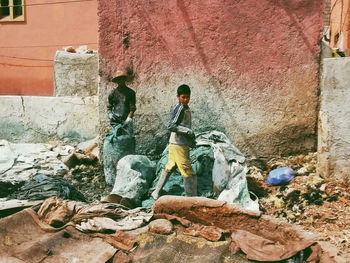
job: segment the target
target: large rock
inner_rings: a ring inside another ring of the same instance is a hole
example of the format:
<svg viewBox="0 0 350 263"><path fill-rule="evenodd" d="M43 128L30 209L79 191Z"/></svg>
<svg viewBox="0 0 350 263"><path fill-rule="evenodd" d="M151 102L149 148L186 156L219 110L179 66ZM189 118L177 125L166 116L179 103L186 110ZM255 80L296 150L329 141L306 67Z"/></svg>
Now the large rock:
<svg viewBox="0 0 350 263"><path fill-rule="evenodd" d="M117 174L112 192L112 194L116 194L127 197L134 201L136 204L140 205L142 200L145 198L154 179L155 175L155 163L149 160L146 156L136 155L128 155L119 160L117 167Z"/></svg>

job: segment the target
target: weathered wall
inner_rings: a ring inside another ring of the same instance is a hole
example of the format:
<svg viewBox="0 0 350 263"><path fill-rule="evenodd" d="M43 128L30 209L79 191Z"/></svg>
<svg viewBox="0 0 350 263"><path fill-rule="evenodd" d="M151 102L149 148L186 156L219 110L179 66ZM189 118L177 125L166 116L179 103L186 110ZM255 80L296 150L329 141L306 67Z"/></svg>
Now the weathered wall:
<svg viewBox="0 0 350 263"><path fill-rule="evenodd" d="M54 92L53 78L54 72L53 73L54 56L56 51L71 45L77 47L81 45L87 45L91 49L97 49L97 1L73 1L75 0L59 1L25 0L26 22L12 22L0 23L0 95L29 95L52 96Z"/></svg>
<svg viewBox="0 0 350 263"><path fill-rule="evenodd" d="M0 103L1 107L0 116L0 139L5 139L12 142L26 142L37 143L47 142L51 140L82 141L96 137L98 133L98 99L96 96L83 98L75 97L35 97L7 96L0 96Z"/></svg>
<svg viewBox="0 0 350 263"><path fill-rule="evenodd" d="M98 83L98 57L97 53L89 54L70 53L63 51L57 51L55 56L54 73L54 78L55 96L79 96L84 97L97 95Z"/></svg>
<svg viewBox="0 0 350 263"><path fill-rule="evenodd" d="M288 1L254 0L237 1L219 0L179 0L159 1L151 0L143 1L99 0L99 43L101 82L99 94L100 101L101 129L103 135L108 129L106 114L107 96L113 87L109 81L109 76L114 70L129 67L133 68L135 75L130 85L137 93L137 113L135 117L135 125L139 152L154 153L162 148L167 140L163 124L167 119L169 110L176 101L176 87L185 82L192 87L191 108L193 112L193 125L196 131L215 129L225 132L245 154L263 156L311 150L315 150L316 140L315 134L317 113L318 61L319 48L317 44L322 26L322 1L314 0L292 0Z"/></svg>
<svg viewBox="0 0 350 263"><path fill-rule="evenodd" d="M350 103L349 99L350 95L350 58L331 58L323 60L323 65L321 87L321 96L319 122L318 139L318 173L326 177L336 178L340 180L349 180L350 160Z"/></svg>

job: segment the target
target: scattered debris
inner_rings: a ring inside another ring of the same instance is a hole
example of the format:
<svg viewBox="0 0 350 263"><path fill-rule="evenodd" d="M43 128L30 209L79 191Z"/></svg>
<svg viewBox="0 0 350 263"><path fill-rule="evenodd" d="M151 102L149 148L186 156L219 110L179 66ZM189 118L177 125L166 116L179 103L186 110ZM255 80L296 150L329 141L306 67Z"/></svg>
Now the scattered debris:
<svg viewBox="0 0 350 263"><path fill-rule="evenodd" d="M76 51L74 47L72 46L66 46L68 47L64 47L63 50L66 52L72 53L76 53Z"/></svg>
<svg viewBox="0 0 350 263"><path fill-rule="evenodd" d="M63 163L70 169L75 167L78 165L97 165L98 161L98 157L92 154L86 154L82 152L75 152L75 151L72 153L63 160Z"/></svg>
<svg viewBox="0 0 350 263"><path fill-rule="evenodd" d="M350 262L350 192L350 186L342 183L338 183L329 178L325 179L316 174L317 157L317 153L311 152L312 153L272 159L262 165L263 169L253 166L249 167L247 178L249 191L250 190L260 197L259 203L263 213L285 219L292 223L298 224L308 231L320 234L320 240L329 241L339 249L338 252ZM270 171L277 168L287 166L296 171L296 176L290 184L283 186L277 186L267 187L264 182L267 178Z"/></svg>
<svg viewBox="0 0 350 263"><path fill-rule="evenodd" d="M317 153L309 153L309 154L278 158L267 161L256 160L257 166L248 165L247 174L248 190L258 196L261 210L265 214L280 218L301 226L307 230L318 234L320 242L329 242L337 248L334 258L341 256L347 258L350 263L350 186L338 183L330 179L322 178L316 174ZM1 170L0 192L4 198L1 203L7 202L10 195L36 176L41 174L51 178L63 178L83 194L87 202L99 201L105 195L103 202L116 203L125 208L134 208L135 204L128 198L116 195L108 197L112 189L104 182L103 169L99 164L78 164L71 168L64 165L63 160L69 156L74 151L81 154L86 154L85 147L52 144L14 144L2 141L0 151L7 151L11 157L9 168ZM279 186L267 186L265 182L270 171L282 167L289 167L297 173L294 180L287 185ZM169 220L176 226L183 225L183 232L190 231L195 235L203 237L203 235L195 232L195 228L190 228L191 222L184 218L173 215L158 215L154 218L161 218ZM214 159L206 158L201 154L205 163L213 165ZM10 212L6 215L22 210L21 205ZM148 230L144 229L135 231L138 235ZM223 232L220 239L226 238L227 234ZM218 234L211 239L219 238L219 232L214 232ZM209 169L207 164L204 168L203 170ZM3 159L5 155L0 155Z"/></svg>
<svg viewBox="0 0 350 263"><path fill-rule="evenodd" d="M75 48L72 46L68 46L63 48L64 51L67 52L71 53L86 54L91 54L95 52L96 51L94 51L90 49L85 45L81 46L77 47L79 48Z"/></svg>
<svg viewBox="0 0 350 263"><path fill-rule="evenodd" d="M0 144L0 153L6 153L6 155L1 155L0 166L0 174L1 178L0 183L0 198L8 198L27 182L38 176L45 176L49 178L63 179L67 180L67 183L74 187L84 195L86 201L91 202L100 200L101 196L106 195L111 192L111 187L107 186L103 177L103 168L98 164L97 157L94 153L98 152L96 139L81 143L74 147L69 145L47 144L35 144L27 143L17 144L2 140ZM67 160L72 153L78 153L80 158L77 164L70 168L64 164L64 160ZM1 160L6 157L6 162ZM56 192L51 192L52 196Z"/></svg>

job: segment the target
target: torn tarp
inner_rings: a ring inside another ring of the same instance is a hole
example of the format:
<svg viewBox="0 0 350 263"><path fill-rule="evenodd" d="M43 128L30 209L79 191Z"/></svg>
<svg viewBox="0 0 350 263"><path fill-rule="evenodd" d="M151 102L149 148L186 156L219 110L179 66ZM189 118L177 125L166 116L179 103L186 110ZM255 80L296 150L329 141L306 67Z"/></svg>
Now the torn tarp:
<svg viewBox="0 0 350 263"><path fill-rule="evenodd" d="M277 219L261 215L261 213L244 210L238 206L221 201L198 197L187 197L165 196L157 200L154 206L154 216L143 209L128 210L120 204L106 203L85 204L72 201L62 200L55 197L45 200L38 211L27 209L0 220L0 262L23 263L51 263L58 262L67 263L78 262L95 263L118 262L166 262L170 263L183 262L193 263L202 262L251 262L250 259L264 262L295 263L305 262L312 263L341 263L328 256L315 241L315 237L304 232L292 225ZM169 235L162 235L148 232L150 228L148 224L153 218L162 218L172 221L175 233L171 230ZM83 234L77 230L84 222L94 222L94 228L85 228ZM118 224L126 229L137 228L130 231L121 231L114 227Z"/></svg>
<svg viewBox="0 0 350 263"><path fill-rule="evenodd" d="M35 263L39 262L48 263L65 262L63 263L74 262L83 262L106 263L108 259L112 258L117 249L105 242L100 238L93 238L76 230L73 226L69 225L65 227L57 229L43 223L39 219L37 214L31 209L27 209L0 220L0 252L0 262L27 263Z"/></svg>
<svg viewBox="0 0 350 263"><path fill-rule="evenodd" d="M212 149L214 153L214 162L212 172L212 178L214 186L214 189L220 193L218 199L230 203L238 204L244 208L254 211L259 211L259 207L258 200L253 201L250 197L246 177L247 168L245 162L245 157L236 146L233 145L224 133L217 131L210 131L198 135L196 139L197 146L204 146L209 145Z"/></svg>
<svg viewBox="0 0 350 263"><path fill-rule="evenodd" d="M64 200L54 197L46 200L41 206L38 212L39 218L44 222L52 226L60 227L69 223L73 224L76 228L84 232L103 232L109 230L113 232L120 230L129 230L136 229L143 226L149 222L152 217L152 213L143 208L137 208L130 210L119 204L109 203L99 203L85 204L72 201Z"/></svg>
<svg viewBox="0 0 350 263"><path fill-rule="evenodd" d="M134 242L126 234L117 230L121 229L125 230L136 229L147 224L151 219L153 214L141 208L130 210L118 204L106 203L85 204L73 201L63 200L56 197L52 197L44 201L37 213L32 209L27 209L2 219L0 219L0 262L31 263L44 262L42 263L71 262L85 262L104 263L113 257L117 249L132 249ZM88 221L91 227L86 227ZM84 233L78 231L82 229Z"/></svg>

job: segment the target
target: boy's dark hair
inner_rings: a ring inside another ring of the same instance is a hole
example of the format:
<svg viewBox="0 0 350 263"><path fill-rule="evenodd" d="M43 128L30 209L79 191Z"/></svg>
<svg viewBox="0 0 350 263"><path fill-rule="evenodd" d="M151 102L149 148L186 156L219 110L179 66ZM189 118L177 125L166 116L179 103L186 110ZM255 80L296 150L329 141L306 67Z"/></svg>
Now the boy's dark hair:
<svg viewBox="0 0 350 263"><path fill-rule="evenodd" d="M191 91L189 86L184 84L182 85L180 85L177 89L177 95L179 96L183 94L191 94Z"/></svg>

